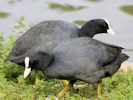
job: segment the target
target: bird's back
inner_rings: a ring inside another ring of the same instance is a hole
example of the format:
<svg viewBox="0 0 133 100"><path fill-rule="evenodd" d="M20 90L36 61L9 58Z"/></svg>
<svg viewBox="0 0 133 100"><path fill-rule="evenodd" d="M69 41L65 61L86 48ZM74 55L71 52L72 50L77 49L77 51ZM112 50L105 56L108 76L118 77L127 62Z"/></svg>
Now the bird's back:
<svg viewBox="0 0 133 100"><path fill-rule="evenodd" d="M84 37L80 38L76 38L63 43L59 45L54 49L54 53L59 59L63 59L65 61L74 61L75 58L75 62L77 60L79 60L79 62L83 63L87 62L81 61L82 60L81 58L85 59L89 61L89 60L96 63L101 66L105 66L105 65L110 63L114 61L117 56L121 53L121 47L110 45L105 44L101 42L90 38ZM60 58L61 57L63 58Z"/></svg>
<svg viewBox="0 0 133 100"><path fill-rule="evenodd" d="M24 34L17 39L9 55L8 54L9 59L11 57L16 57L22 55L31 49L40 49L47 52L49 51L50 53L56 45L61 42L77 36L78 27L70 23L69 23L62 21L45 21L43 22L42 22L34 26Z"/></svg>
<svg viewBox="0 0 133 100"><path fill-rule="evenodd" d="M84 37L80 38L77 38L66 41L60 44L54 49L53 53L54 57L54 61L52 65L45 68L45 73L52 77L70 79L68 78L75 79L73 78L78 79L86 81L90 81L92 80L88 78L91 78L97 77L96 73L100 73L99 77L104 74L104 70L100 70L100 69L104 69L105 66L111 63L113 63L121 52L121 48L120 47L111 45L111 46L98 41L90 38ZM96 80L93 80L93 81L94 82ZM96 78L95 79L97 80Z"/></svg>

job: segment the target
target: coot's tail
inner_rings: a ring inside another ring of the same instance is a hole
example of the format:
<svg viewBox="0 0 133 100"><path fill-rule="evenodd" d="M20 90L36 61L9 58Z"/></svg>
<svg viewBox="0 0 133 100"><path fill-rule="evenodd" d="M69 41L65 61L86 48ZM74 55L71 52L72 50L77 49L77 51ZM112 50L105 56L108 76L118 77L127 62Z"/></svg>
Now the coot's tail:
<svg viewBox="0 0 133 100"><path fill-rule="evenodd" d="M110 64L105 67L105 77L113 75L114 73L118 71L122 63L129 58L129 56L123 53L121 53L116 59L113 63Z"/></svg>
<svg viewBox="0 0 133 100"><path fill-rule="evenodd" d="M127 54L123 53L121 53L117 58L115 62L115 64L120 64L129 58L129 56Z"/></svg>

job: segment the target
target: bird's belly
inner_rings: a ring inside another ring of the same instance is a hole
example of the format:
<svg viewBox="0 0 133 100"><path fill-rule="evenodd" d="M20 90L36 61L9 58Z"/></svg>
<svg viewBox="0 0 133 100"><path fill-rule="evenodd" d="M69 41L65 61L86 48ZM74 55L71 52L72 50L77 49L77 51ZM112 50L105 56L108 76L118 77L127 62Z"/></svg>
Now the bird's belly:
<svg viewBox="0 0 133 100"><path fill-rule="evenodd" d="M91 83L95 83L95 82L99 81L104 74L105 73L101 70L99 70L95 68L96 69L90 68L93 67L97 67L95 66L89 66L91 65L85 66L77 66L77 67L73 65L57 65L57 67L55 63L53 67L53 65L49 67L46 68L44 74L48 76L48 77L60 79L75 80L81 80L85 82Z"/></svg>

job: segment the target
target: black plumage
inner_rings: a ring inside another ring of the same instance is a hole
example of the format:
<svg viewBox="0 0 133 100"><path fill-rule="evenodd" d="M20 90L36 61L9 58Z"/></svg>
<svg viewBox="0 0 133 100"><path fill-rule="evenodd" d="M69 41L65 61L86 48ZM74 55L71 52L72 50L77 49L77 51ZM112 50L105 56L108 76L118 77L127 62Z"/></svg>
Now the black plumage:
<svg viewBox="0 0 133 100"><path fill-rule="evenodd" d="M94 39L86 37L79 37L81 38L76 38L69 40L63 42L57 46L53 49L52 55L50 55L43 51L37 51L36 53L32 53L32 56L27 57L30 59L30 65L34 65L35 66L30 66L27 68L40 70L47 76L51 78L62 79L70 80L70 84L69 85L70 87L65 87L58 95L59 97L64 95L65 92L69 90L71 86L77 81L75 80L81 80L88 83L94 83L99 82L98 87L98 96L101 95L101 85L100 85L102 78L104 78L112 75L117 72L123 62L129 58L129 56L121 52L123 48L118 46L113 45L104 43ZM29 74L31 72L28 72L26 68L24 74L25 79ZM37 67L36 65L37 63Z"/></svg>
<svg viewBox="0 0 133 100"><path fill-rule="evenodd" d="M18 38L14 44L14 45L11 51L5 60L7 61L11 61L11 62L19 64L20 63L24 63L24 59L25 57L30 55L30 53L32 53L38 50L41 50L46 52L50 54L54 47L61 42L69 39L73 37L78 37L76 36L75 36L78 32L77 33L78 29L79 28L72 24L72 25L66 22L60 21L44 21L34 26L24 34ZM17 59L21 58L19 57L23 58L23 61L21 61L17 60Z"/></svg>
<svg viewBox="0 0 133 100"><path fill-rule="evenodd" d="M128 59L128 57L126 54L122 53L121 52L122 48L118 46L109 45L93 39L85 37L80 38L72 39L71 40L64 42L59 45L54 49L53 54L52 56L48 55L42 51L41 52L42 54L35 53L39 56L37 57L42 57L41 59L37 61L40 66L42 65L44 67L39 67L35 68L40 70L49 77L60 79L75 80L81 80L89 83L93 83L97 82L103 78L109 76L113 75L120 67L121 63ZM48 65L45 64L43 59L45 59L47 63Z"/></svg>

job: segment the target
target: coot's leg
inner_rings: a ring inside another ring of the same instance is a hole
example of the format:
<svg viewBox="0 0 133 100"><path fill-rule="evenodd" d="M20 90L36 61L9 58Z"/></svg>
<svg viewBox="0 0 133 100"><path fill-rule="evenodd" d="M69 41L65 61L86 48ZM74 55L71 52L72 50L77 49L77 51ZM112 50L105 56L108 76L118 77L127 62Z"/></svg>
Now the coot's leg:
<svg viewBox="0 0 133 100"><path fill-rule="evenodd" d="M39 80L40 80L39 71L37 70L35 70L35 84L38 84Z"/></svg>
<svg viewBox="0 0 133 100"><path fill-rule="evenodd" d="M69 81L69 84L64 87L62 91L57 94L58 97L63 97L65 94L67 92L71 89L73 88L73 84L77 81L74 80Z"/></svg>
<svg viewBox="0 0 133 100"><path fill-rule="evenodd" d="M67 80L63 80L61 81L64 87L69 85L69 81ZM71 90L78 90L73 86L72 85Z"/></svg>
<svg viewBox="0 0 133 100"><path fill-rule="evenodd" d="M102 81L101 79L98 83L97 95L100 96L102 91L102 84L101 86Z"/></svg>
<svg viewBox="0 0 133 100"><path fill-rule="evenodd" d="M69 85L69 81L67 80L62 80L63 86L65 86Z"/></svg>

